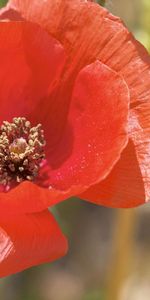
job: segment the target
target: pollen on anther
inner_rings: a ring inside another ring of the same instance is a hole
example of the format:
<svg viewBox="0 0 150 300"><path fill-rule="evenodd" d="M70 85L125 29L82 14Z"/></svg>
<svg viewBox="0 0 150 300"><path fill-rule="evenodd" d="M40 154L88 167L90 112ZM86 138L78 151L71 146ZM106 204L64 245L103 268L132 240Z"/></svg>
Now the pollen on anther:
<svg viewBox="0 0 150 300"><path fill-rule="evenodd" d="M44 137L44 133L41 123L34 127L31 127L31 123L24 117L13 118L12 123L4 121L0 128L0 184L7 186L11 185L11 183L19 183L25 180L33 180L37 177L42 162L45 157L44 150L46 143Z"/></svg>

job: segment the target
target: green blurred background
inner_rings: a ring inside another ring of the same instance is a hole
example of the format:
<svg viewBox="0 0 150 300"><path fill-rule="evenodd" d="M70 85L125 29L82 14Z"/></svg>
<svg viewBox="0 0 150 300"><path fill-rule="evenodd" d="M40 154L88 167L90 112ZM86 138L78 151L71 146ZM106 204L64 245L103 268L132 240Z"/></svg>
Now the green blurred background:
<svg viewBox="0 0 150 300"><path fill-rule="evenodd" d="M54 263L35 267L21 273L0 280L0 299L5 300L150 300L150 294L150 214L150 204L136 209L124 210L110 209L86 203L76 199L72 199L55 207L54 212L64 232L68 236L70 243L70 249L68 255L64 258ZM132 30L137 38L150 50L150 0L107 0L106 5L110 11L122 18L130 30ZM8 1L0 0L0 5L2 6Z"/></svg>

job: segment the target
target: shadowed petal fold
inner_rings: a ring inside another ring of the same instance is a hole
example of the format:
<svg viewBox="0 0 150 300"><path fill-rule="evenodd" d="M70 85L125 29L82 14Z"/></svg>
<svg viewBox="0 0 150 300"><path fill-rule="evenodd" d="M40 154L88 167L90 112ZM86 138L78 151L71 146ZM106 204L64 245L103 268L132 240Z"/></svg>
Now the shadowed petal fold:
<svg viewBox="0 0 150 300"><path fill-rule="evenodd" d="M141 170L142 178L145 190L145 200L146 202L150 201L150 102L148 102L137 106L133 109L132 109L130 113L129 124L129 134L131 138L134 143L136 152L137 160Z"/></svg>
<svg viewBox="0 0 150 300"><path fill-rule="evenodd" d="M33 113L40 104L44 97L46 97L54 87L54 86L58 84L65 61L65 53L63 48L58 41L51 37L37 25L27 22L9 22L5 21L0 23L0 55L1 59L0 78L0 123L5 120L11 121L13 117L25 116L33 120L37 125L40 113L33 117Z"/></svg>
<svg viewBox="0 0 150 300"><path fill-rule="evenodd" d="M69 111L67 128L66 129L67 133L55 153L50 159L53 163L50 178L51 185L60 190L64 191L72 186L79 186L85 189L86 188L94 183L99 181L106 177L111 170L113 166L119 158L122 150L125 146L127 142L127 124L128 114L129 92L125 82L123 80L118 74L97 60L96 62L82 69L77 77L74 87ZM70 154L66 160L61 163L61 158L64 151L65 147L69 145L71 134L72 136L72 142Z"/></svg>

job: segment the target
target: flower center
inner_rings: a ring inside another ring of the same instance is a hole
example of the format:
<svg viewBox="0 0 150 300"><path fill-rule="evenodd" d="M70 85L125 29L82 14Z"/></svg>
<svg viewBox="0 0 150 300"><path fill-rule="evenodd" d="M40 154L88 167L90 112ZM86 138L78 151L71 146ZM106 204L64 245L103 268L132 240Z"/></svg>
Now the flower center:
<svg viewBox="0 0 150 300"><path fill-rule="evenodd" d="M46 143L44 137L44 132L41 127L41 123L32 128L30 122L26 118L22 117L17 118L13 118L13 122L9 123L8 121L4 121L0 129L0 184L6 186L10 186L10 184L15 182L19 183L24 180L28 180L32 181L37 177L42 161L45 157L44 150Z"/></svg>

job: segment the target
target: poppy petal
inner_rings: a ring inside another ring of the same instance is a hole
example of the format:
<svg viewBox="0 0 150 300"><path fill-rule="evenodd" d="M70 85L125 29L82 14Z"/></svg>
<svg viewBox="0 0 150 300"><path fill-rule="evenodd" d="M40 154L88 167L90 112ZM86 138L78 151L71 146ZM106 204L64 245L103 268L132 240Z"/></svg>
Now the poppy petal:
<svg viewBox="0 0 150 300"><path fill-rule="evenodd" d="M0 20L5 21L3 20L8 20L6 21L10 20L13 21L14 19L14 21L18 20L16 21L21 21L23 20L19 13L16 11L12 9L10 9L6 4L6 6L1 8L0 11Z"/></svg>
<svg viewBox="0 0 150 300"><path fill-rule="evenodd" d="M52 33L65 47L70 58L73 63L74 72L76 72L84 66L92 62L93 60L98 59L122 75L127 83L130 91L132 107L135 107L134 116L134 120L136 114L136 128L138 128L138 135L136 130L136 139L133 126L130 123L131 117L129 121L130 136L134 144L137 158L145 184L146 191L146 195L149 195L149 184L150 179L147 149L149 145L147 134L149 126L148 122L143 122L143 115L149 114L150 106L150 57L142 45L137 41L134 38L119 18L114 16L102 7L94 3L88 1L74 0L66 1L68 0L48 1L44 1L26 0L9 0L9 6L15 9L24 17L28 20L33 20L38 23L50 33ZM140 106L143 102L144 107ZM145 197L149 200L149 196Z"/></svg>
<svg viewBox="0 0 150 300"><path fill-rule="evenodd" d="M128 145L122 153L120 159L114 167L113 169L106 179L95 185L83 193L79 195L79 198L86 200L93 203L110 207L119 208L125 208L134 207L145 203L145 194L142 176L136 156L135 148L131 140Z"/></svg>
<svg viewBox="0 0 150 300"><path fill-rule="evenodd" d="M0 205L3 212L8 210L9 206L9 212L29 212L41 210L66 198L84 191L91 185L101 180L107 176L116 162L120 158L120 154L127 143L127 126L128 112L129 94L127 86L122 77L98 61L85 67L79 74L75 83L65 132L62 139L55 150L48 159L49 165L46 166L47 184L46 188L39 188L35 183L24 182L19 185L7 193L0 193ZM45 183L43 178L41 186ZM36 195L38 191L38 200ZM64 156L66 152L68 156Z"/></svg>
<svg viewBox="0 0 150 300"><path fill-rule="evenodd" d="M131 102L144 101L148 100L150 96L149 83L149 78L150 58L147 51L145 49L133 36L124 25L120 18L114 16L101 6L97 4L88 1L74 0L57 0L47 1L39 0L38 2L35 0L10 0L8 6L19 12L24 17L28 20L33 21L39 24L51 34L53 34L65 47L70 58L73 63L74 72L97 59L116 71L122 74L129 87L131 95Z"/></svg>
<svg viewBox="0 0 150 300"><path fill-rule="evenodd" d="M127 125L128 113L129 93L126 84L118 74L98 61L84 68L79 74L76 80L72 96L69 113L68 120L67 132L62 141L62 143L50 158L49 161L52 167L50 178L51 185L58 189L65 190L73 185L86 187L106 177L120 156L121 151L125 146L127 142ZM72 143L70 153L67 159L66 158L62 165L61 158L62 154L64 153L65 145L69 146L71 135L72 137Z"/></svg>
<svg viewBox="0 0 150 300"><path fill-rule="evenodd" d="M58 41L57 41L49 35L37 25L26 22L9 22L5 21L0 23L0 54L1 58L0 79L0 122L5 121L3 120L11 121L12 117L25 116L31 116L32 113L43 99L58 82L65 62L65 53L63 48ZM38 122L38 115L36 120L33 121Z"/></svg>
<svg viewBox="0 0 150 300"><path fill-rule="evenodd" d="M135 108L131 110L129 121L129 134L135 146L137 159L141 170L145 192L145 202L150 201L150 101L137 106Z"/></svg>
<svg viewBox="0 0 150 300"><path fill-rule="evenodd" d="M42 211L44 212L33 214L27 215L6 217L2 216L0 223L0 277L4 277L23 270L32 266L43 263L52 261L59 258L65 254L67 250L67 243L66 239L61 232L54 218L51 213L47 211Z"/></svg>
<svg viewBox="0 0 150 300"><path fill-rule="evenodd" d="M1 192L0 195L0 206L1 208L0 213L0 217L4 215L9 215L20 214L36 212L42 211L44 209L68 198L77 193L79 189L80 188L76 189L76 187L72 187L68 190L64 192L56 189L54 188L43 188L29 181L24 181L16 187L12 189L8 192Z"/></svg>

